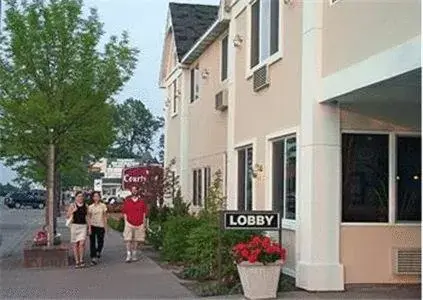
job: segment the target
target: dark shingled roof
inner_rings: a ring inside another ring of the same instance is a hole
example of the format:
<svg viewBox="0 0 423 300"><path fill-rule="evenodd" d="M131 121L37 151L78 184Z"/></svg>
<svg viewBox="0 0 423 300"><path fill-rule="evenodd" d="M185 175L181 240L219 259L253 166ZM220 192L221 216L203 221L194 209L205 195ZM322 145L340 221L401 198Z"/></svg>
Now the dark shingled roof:
<svg viewBox="0 0 423 300"><path fill-rule="evenodd" d="M180 3L175 3L171 2L169 6L172 22L172 24L178 56L180 61L186 53L190 50L195 43L207 30L213 23L217 19L219 6L209 5L190 4Z"/></svg>

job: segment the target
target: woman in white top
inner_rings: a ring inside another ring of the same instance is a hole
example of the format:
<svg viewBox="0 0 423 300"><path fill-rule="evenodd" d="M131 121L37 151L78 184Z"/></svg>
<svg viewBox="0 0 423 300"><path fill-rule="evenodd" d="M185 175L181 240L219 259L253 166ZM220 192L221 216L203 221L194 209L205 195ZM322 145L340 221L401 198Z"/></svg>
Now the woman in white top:
<svg viewBox="0 0 423 300"><path fill-rule="evenodd" d="M97 264L100 258L104 243L104 239L105 233L107 229L107 206L99 200L101 200L100 192L92 192L92 198L93 202L88 208L88 216L90 220L91 231L90 240L90 255L92 264Z"/></svg>

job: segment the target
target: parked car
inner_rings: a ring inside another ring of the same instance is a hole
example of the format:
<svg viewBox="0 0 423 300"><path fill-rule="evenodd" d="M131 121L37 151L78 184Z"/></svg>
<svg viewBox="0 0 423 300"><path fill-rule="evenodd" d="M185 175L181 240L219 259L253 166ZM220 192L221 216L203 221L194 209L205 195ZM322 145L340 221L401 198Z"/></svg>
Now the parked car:
<svg viewBox="0 0 423 300"><path fill-rule="evenodd" d="M5 198L5 204L10 208L21 208L27 206L29 206L35 208L42 209L45 207L46 199L43 197L38 196L31 193L31 192L27 193L23 192L14 192L16 193L12 193Z"/></svg>

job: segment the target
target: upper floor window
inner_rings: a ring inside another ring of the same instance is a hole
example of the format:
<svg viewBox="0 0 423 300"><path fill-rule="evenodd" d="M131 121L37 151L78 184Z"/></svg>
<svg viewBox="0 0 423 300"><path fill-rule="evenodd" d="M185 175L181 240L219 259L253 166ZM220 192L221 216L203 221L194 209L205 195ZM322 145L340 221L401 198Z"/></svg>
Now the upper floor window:
<svg viewBox="0 0 423 300"><path fill-rule="evenodd" d="M172 113L175 114L177 113L177 102L178 94L177 79L174 80L172 84Z"/></svg>
<svg viewBox="0 0 423 300"><path fill-rule="evenodd" d="M256 0L251 7L251 32L250 67L252 68L279 51L279 0Z"/></svg>
<svg viewBox="0 0 423 300"><path fill-rule="evenodd" d="M199 65L197 64L195 68L191 69L190 82L190 101L191 103L198 99L199 97L199 82L200 78Z"/></svg>
<svg viewBox="0 0 423 300"><path fill-rule="evenodd" d="M226 36L222 39L221 44L221 81L223 81L227 79L228 75L228 36Z"/></svg>

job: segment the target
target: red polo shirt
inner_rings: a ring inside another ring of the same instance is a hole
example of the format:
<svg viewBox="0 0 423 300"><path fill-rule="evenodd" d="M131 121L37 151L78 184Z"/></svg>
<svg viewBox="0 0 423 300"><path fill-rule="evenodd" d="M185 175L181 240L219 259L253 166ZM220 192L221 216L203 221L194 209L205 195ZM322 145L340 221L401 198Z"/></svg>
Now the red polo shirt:
<svg viewBox="0 0 423 300"><path fill-rule="evenodd" d="M144 200L140 199L137 201L132 200L132 196L130 196L125 199L122 212L127 216L127 219L128 223L134 226L139 226L143 224L144 222L144 215L147 215L147 206Z"/></svg>

